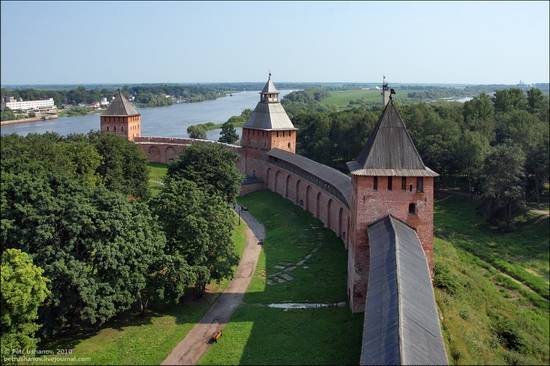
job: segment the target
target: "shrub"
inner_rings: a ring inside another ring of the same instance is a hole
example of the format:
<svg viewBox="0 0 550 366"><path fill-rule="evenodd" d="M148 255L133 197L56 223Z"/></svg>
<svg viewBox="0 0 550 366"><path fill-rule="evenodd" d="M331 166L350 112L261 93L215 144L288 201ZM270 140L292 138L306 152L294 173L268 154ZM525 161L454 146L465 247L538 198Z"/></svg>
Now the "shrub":
<svg viewBox="0 0 550 366"><path fill-rule="evenodd" d="M530 350L529 345L526 341L524 337L519 330L516 325L507 319L501 319L503 320L496 321L492 328L494 332L498 338L501 345L506 348L524 355L530 355Z"/></svg>
<svg viewBox="0 0 550 366"><path fill-rule="evenodd" d="M434 263L434 286L438 288L442 289L452 295L458 295L460 291L461 285L458 279L449 269L445 264L441 263Z"/></svg>

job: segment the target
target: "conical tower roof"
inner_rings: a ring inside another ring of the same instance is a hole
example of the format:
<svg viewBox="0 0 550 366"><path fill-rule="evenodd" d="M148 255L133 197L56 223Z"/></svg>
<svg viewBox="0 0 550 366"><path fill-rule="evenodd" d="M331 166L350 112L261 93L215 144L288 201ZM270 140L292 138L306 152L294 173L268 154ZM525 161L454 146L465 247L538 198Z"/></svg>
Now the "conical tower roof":
<svg viewBox="0 0 550 366"><path fill-rule="evenodd" d="M261 92L261 94L269 93L274 94L279 94L278 90L276 89L273 83L269 77L267 82Z"/></svg>
<svg viewBox="0 0 550 366"><path fill-rule="evenodd" d="M279 92L277 90L271 80L271 73L268 80L268 81L260 93L260 101L248 119L243 128L263 130L296 130L278 99Z"/></svg>
<svg viewBox="0 0 550 366"><path fill-rule="evenodd" d="M118 93L115 98L106 110L102 114L102 116L130 116L141 115L134 106L121 94L120 90L118 90Z"/></svg>
<svg viewBox="0 0 550 366"><path fill-rule="evenodd" d="M356 175L373 176L436 176L440 175L425 166L409 134L401 117L391 99L386 106L381 116L369 138L365 146L356 160L346 163L352 174Z"/></svg>

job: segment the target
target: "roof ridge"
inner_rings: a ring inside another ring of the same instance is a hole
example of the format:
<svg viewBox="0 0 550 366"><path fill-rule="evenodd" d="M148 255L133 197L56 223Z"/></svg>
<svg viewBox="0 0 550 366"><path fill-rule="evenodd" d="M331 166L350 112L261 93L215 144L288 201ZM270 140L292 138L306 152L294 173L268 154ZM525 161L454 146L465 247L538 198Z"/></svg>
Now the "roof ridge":
<svg viewBox="0 0 550 366"><path fill-rule="evenodd" d="M129 116L140 115L136 108L126 99L118 88L118 93L107 109L101 115L110 116Z"/></svg>

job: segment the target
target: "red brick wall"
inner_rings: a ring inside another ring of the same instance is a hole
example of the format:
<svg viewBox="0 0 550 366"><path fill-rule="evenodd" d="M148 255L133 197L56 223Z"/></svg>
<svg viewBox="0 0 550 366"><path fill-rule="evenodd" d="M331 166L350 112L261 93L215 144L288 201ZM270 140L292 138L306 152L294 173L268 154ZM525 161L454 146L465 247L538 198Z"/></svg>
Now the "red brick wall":
<svg viewBox="0 0 550 366"><path fill-rule="evenodd" d="M101 132L106 133L110 133L125 137L126 138L133 141L135 138L141 136L141 123L140 114L135 116L100 116L100 128Z"/></svg>
<svg viewBox="0 0 550 366"><path fill-rule="evenodd" d="M349 211L346 206L333 196L308 182L278 167L268 165L266 173L266 188L283 196L311 213L322 222L325 226L333 231L336 235L342 239L346 248L348 247L349 229L348 230L349 215Z"/></svg>
<svg viewBox="0 0 550 366"><path fill-rule="evenodd" d="M212 141L206 140L175 138L149 137L136 137L135 141L149 158L149 162L157 162L167 164L171 161L176 159L181 151L192 144L202 144L217 143ZM237 167L241 173L244 173L245 160L241 155L243 152L240 146L225 144L224 145L238 154Z"/></svg>
<svg viewBox="0 0 550 366"><path fill-rule="evenodd" d="M388 177L378 177L378 189L374 191L374 177L368 177L352 175L352 194L350 206L351 218L351 241L353 249L350 253L350 276L354 278L348 282L349 290L352 294L352 311L357 312L363 311L367 284L369 258L367 229L369 225L391 214L415 229L424 250L431 272L433 269L433 177L423 177L423 192L416 192L417 177L406 177L406 190L402 190L401 184L401 177L393 177L392 190L388 190ZM409 214L409 208L411 204L415 205L415 213Z"/></svg>

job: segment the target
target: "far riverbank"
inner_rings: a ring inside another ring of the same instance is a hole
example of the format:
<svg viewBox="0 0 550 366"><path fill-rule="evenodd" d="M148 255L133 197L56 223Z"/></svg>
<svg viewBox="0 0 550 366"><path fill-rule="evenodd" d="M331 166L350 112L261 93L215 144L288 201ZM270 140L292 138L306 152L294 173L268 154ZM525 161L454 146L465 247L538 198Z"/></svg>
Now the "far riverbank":
<svg viewBox="0 0 550 366"><path fill-rule="evenodd" d="M55 115L51 115L43 117L43 116L27 118L20 119L14 120L1 121L0 124L1 126L25 123L35 122L49 120L54 119L58 119L58 115L56 113Z"/></svg>
<svg viewBox="0 0 550 366"><path fill-rule="evenodd" d="M198 103L176 103L170 106L156 107L142 107L137 110L141 115L141 136L184 138L188 138L187 127L194 125L210 122L217 124L224 124L230 117L240 115L244 109L254 109L260 100L260 90L255 91L245 91L234 93L232 97L219 98L215 100ZM53 120L39 121L32 123L19 123L11 125L2 125L1 134L7 134L16 133L24 137L29 133L36 133L55 132L61 135L68 135L74 133L86 134L100 129L100 113L93 113L88 115L66 117L59 115L58 119ZM208 131L207 135L208 139L218 141L220 129L215 131ZM280 90L280 99L290 92L290 90ZM239 134L240 129L236 129Z"/></svg>

